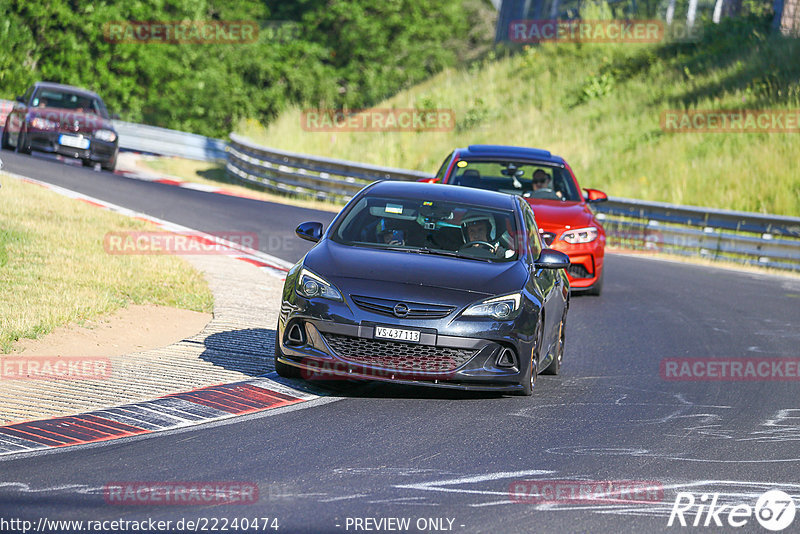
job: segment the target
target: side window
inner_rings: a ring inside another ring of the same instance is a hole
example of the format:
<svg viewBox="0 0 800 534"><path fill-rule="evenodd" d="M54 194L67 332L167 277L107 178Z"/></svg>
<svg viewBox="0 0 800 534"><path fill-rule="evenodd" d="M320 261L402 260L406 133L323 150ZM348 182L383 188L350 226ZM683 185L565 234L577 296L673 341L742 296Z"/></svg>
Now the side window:
<svg viewBox="0 0 800 534"><path fill-rule="evenodd" d="M448 165L451 159L453 154L447 156L436 174L435 179L436 183L442 183L443 180L447 171Z"/></svg>
<svg viewBox="0 0 800 534"><path fill-rule="evenodd" d="M30 86L27 90L23 96L26 105L30 104L34 89L34 86Z"/></svg>
<svg viewBox="0 0 800 534"><path fill-rule="evenodd" d="M529 246L532 257L532 259L537 259L542 249L541 240L535 220L533 211L527 203L523 201L523 208L525 223L527 229Z"/></svg>

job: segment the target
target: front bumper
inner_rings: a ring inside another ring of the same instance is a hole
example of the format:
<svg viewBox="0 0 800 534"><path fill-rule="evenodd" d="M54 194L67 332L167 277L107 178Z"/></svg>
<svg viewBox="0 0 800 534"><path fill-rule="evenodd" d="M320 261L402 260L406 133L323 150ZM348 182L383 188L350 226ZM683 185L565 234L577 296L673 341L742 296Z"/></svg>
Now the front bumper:
<svg viewBox="0 0 800 534"><path fill-rule="evenodd" d="M566 270L571 289L575 291L588 290L599 280L602 274L604 256L605 236L601 235L593 242L581 244L570 244L560 239L560 234L549 247L569 255L570 265Z"/></svg>
<svg viewBox="0 0 800 534"><path fill-rule="evenodd" d="M438 334L436 329L412 325L400 326L384 322L347 323L320 319L302 315L292 315L280 322L276 341L281 344L281 362L299 368L303 378L324 380L353 379L385 381L402 384L431 386L465 390L511 392L520 391L530 362L529 355L527 363L518 354L530 354L530 348L522 341L510 339L491 339ZM379 324L421 331L419 343L392 341L375 338L375 327ZM511 349L516 356L513 366L498 366L498 358L505 349Z"/></svg>
<svg viewBox="0 0 800 534"><path fill-rule="evenodd" d="M31 129L28 133L28 142L32 150L63 155L67 157L108 164L115 160L118 150L118 142L108 142L72 132L46 131ZM81 136L89 140L89 147L85 149L62 145L59 141L59 135Z"/></svg>

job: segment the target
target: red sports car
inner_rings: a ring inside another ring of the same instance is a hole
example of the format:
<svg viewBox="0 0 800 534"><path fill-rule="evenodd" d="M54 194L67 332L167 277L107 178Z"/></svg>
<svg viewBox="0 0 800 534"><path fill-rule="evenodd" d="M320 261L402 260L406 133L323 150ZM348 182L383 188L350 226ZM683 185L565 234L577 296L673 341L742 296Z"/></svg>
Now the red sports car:
<svg viewBox="0 0 800 534"><path fill-rule="evenodd" d="M607 200L606 193L587 188L584 195L570 167L564 159L544 150L529 148L495 145L472 145L453 151L445 160L434 178L425 181L471 187L522 195L533 208L542 238L546 246L566 253L572 261L567 271L572 290L597 295L601 293L603 282L603 262L606 237L602 226L596 219L588 204Z"/></svg>

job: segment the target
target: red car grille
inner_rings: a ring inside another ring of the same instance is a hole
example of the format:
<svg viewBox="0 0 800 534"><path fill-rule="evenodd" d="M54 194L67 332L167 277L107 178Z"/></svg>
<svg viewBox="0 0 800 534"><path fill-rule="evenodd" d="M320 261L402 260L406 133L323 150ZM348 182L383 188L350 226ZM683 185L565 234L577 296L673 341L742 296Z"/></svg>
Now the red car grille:
<svg viewBox="0 0 800 534"><path fill-rule="evenodd" d="M373 367L377 367L404 372L426 372L439 373L453 371L469 361L474 354L474 351L408 343L370 339L333 334L324 334L325 339L337 357L348 362Z"/></svg>
<svg viewBox="0 0 800 534"><path fill-rule="evenodd" d="M567 272L574 278L591 278L594 276L581 264L570 264L567 269Z"/></svg>

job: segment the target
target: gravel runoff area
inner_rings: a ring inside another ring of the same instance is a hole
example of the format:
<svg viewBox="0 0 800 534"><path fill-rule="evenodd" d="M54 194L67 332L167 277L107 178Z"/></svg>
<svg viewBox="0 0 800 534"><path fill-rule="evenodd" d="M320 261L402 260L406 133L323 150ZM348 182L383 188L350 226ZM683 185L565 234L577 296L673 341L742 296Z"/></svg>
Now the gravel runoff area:
<svg viewBox="0 0 800 534"><path fill-rule="evenodd" d="M111 371L109 378L98 380L57 380L23 379L0 380L0 424L5 424L68 415L140 401L208 386L244 380L273 371L274 336L283 283L280 278L247 262L220 255L190 255L184 257L205 276L214 297L213 318L200 333L163 348L110 357Z"/></svg>

